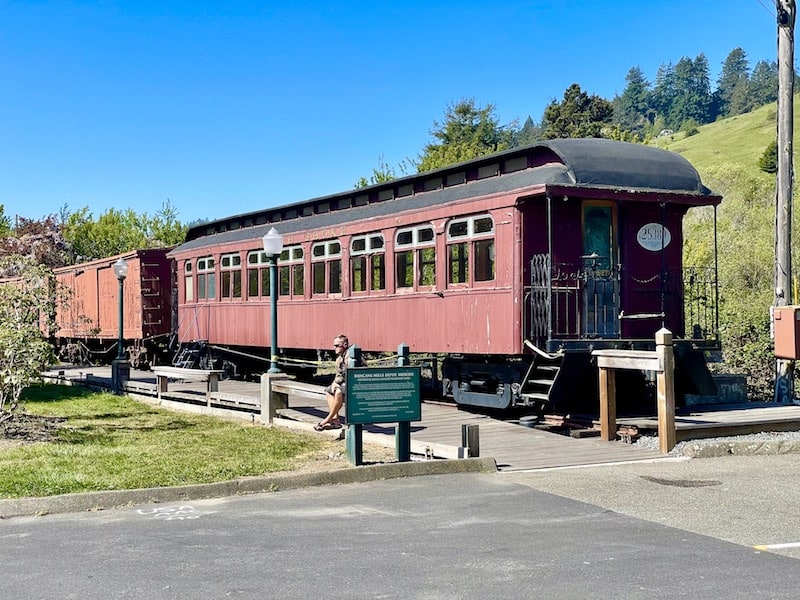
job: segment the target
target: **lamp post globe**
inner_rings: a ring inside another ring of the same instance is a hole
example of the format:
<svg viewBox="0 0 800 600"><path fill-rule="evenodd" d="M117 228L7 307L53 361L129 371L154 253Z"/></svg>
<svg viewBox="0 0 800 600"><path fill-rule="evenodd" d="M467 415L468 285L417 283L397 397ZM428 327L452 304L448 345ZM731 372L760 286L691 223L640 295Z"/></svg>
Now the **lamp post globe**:
<svg viewBox="0 0 800 600"><path fill-rule="evenodd" d="M267 373L280 373L277 363L278 354L277 339L278 334L277 321L278 274L277 265L278 259L283 249L283 236L272 226L267 233L262 237L264 251L270 261L270 285L271 331L270 337L271 347L270 367Z"/></svg>

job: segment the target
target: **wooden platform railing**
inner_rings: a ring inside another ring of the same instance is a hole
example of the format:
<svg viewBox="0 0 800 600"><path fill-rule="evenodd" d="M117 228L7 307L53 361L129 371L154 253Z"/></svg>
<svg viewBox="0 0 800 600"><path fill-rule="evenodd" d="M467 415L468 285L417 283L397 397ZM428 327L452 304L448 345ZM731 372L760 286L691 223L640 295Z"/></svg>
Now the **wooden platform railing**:
<svg viewBox="0 0 800 600"><path fill-rule="evenodd" d="M672 333L663 327L655 335L656 351L617 350L611 349L593 351L592 355L596 357L599 371L599 384L601 439L607 441L616 441L616 392L615 369L627 369L655 371L657 375L657 404L659 449L662 454L668 454L676 444L674 378L674 358Z"/></svg>

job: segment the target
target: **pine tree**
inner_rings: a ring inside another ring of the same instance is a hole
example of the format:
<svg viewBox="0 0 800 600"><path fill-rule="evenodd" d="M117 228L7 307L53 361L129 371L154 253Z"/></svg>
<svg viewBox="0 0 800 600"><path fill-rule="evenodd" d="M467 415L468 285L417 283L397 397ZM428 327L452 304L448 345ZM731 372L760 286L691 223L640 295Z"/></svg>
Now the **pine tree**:
<svg viewBox="0 0 800 600"><path fill-rule="evenodd" d="M755 107L777 101L778 85L778 67L776 61L768 61L762 60L757 63L754 68L750 80L750 98L753 106Z"/></svg>
<svg viewBox="0 0 800 600"><path fill-rule="evenodd" d="M745 51L741 48L736 48L729 53L723 64L717 84L716 96L718 116L726 117L747 112L753 107L750 91L749 65Z"/></svg>
<svg viewBox="0 0 800 600"><path fill-rule="evenodd" d="M574 83L565 91L562 103L553 101L545 109L543 126L545 127L544 139L569 138L602 137L602 129L611 124L613 113L613 108L610 102L596 95L589 95L581 90L578 84Z"/></svg>
<svg viewBox="0 0 800 600"><path fill-rule="evenodd" d="M637 66L630 69L626 77L627 84L621 96L614 99L613 103L614 109L613 120L620 128L640 135L650 123L649 118L651 97L650 85L640 68Z"/></svg>
<svg viewBox="0 0 800 600"><path fill-rule="evenodd" d="M479 109L474 99L469 97L447 107L444 121L435 123L430 133L437 141L426 145L417 163L418 172L422 172L442 167L510 148L513 140L516 123L505 127L501 126L495 114L495 107L491 103Z"/></svg>

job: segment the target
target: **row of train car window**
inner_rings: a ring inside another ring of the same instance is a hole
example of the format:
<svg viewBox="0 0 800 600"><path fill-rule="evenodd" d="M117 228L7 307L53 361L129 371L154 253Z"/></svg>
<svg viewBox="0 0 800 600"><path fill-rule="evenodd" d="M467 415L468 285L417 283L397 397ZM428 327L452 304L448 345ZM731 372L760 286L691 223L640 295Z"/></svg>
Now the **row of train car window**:
<svg viewBox="0 0 800 600"><path fill-rule="evenodd" d="M495 280L494 222L488 214L451 220L447 227L447 285L487 282ZM397 230L395 238L394 259L395 286L399 290L429 287L436 285L436 253L434 229L430 224ZM355 294L386 291L386 260L383 233L352 236L350 246L350 292ZM342 249L339 241L330 240L312 244L310 262L312 295L342 294ZM215 257L208 256L196 259L196 271L191 260L184 262L185 301L217 299L217 275ZM305 260L303 246L293 245L283 249L278 262L279 275L278 292L281 297L305 297ZM246 281L248 297L268 297L270 293L269 257L262 251L247 252ZM219 256L220 298L241 298L243 294L243 272L240 253L232 253Z"/></svg>

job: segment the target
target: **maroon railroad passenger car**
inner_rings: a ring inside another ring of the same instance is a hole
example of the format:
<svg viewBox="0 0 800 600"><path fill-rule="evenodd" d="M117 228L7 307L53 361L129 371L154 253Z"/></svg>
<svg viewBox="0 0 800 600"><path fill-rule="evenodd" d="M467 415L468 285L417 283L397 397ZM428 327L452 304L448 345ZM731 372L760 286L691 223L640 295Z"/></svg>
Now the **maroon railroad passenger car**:
<svg viewBox="0 0 800 600"><path fill-rule="evenodd" d="M721 198L704 187L695 169L679 155L651 147L600 139L568 139L547 141L361 189L236 216L196 226L170 255L176 259L178 291L178 337L181 342L204 340L234 361L247 356L268 356L270 330L269 261L262 248L262 236L273 226L284 236L284 248L279 260L278 341L281 357L315 356L343 331L366 352L391 352L406 342L413 352L442 355L443 390L459 403L504 409L519 406L566 412L576 410L580 400L595 404L596 371L591 368L590 349L604 347L649 348L659 328L668 327L684 350L679 352L680 390L710 394L702 351L717 346L716 272L688 272L682 261L682 219L690 207L716 206Z"/></svg>
<svg viewBox="0 0 800 600"><path fill-rule="evenodd" d="M89 362L109 362L117 356L119 335L119 282L112 267L120 257L128 263L128 273L123 282L123 351L134 367L143 367L168 358L167 346L172 328L172 264L167 255L169 248L134 251L111 257L54 269L56 281L71 291L71 297L57 308L56 316L57 330L54 341L56 349L62 359L79 364Z"/></svg>

